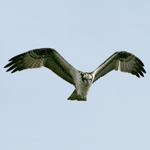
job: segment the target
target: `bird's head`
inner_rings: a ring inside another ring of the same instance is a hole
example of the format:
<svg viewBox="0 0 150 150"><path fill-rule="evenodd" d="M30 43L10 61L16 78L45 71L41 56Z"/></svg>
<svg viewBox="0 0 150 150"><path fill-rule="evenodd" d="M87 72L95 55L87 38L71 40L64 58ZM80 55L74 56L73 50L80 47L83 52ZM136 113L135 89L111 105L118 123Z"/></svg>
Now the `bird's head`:
<svg viewBox="0 0 150 150"><path fill-rule="evenodd" d="M92 84L92 82L93 78L91 74L87 73L85 73L81 72L81 74L80 72L81 78L83 82L83 83L87 85Z"/></svg>

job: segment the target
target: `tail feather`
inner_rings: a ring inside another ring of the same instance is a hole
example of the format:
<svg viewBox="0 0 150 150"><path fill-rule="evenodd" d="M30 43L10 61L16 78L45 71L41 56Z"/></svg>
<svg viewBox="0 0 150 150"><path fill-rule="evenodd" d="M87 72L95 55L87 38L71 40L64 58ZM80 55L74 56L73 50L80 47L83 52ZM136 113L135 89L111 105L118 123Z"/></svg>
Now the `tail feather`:
<svg viewBox="0 0 150 150"><path fill-rule="evenodd" d="M77 90L75 89L71 95L68 99L68 100L72 100L83 101L87 101L87 98L85 97L81 97L81 96L77 94Z"/></svg>

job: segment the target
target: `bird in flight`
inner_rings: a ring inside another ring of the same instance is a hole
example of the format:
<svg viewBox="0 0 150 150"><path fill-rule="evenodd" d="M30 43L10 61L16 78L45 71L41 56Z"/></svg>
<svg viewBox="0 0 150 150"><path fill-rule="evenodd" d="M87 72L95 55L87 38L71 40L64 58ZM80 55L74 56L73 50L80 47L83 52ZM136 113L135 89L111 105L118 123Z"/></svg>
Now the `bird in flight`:
<svg viewBox="0 0 150 150"><path fill-rule="evenodd" d="M118 70L118 69L123 72L127 72L137 76L139 79L141 75L143 78L144 76L143 72L144 73L146 73L143 62L138 58L134 55L128 52L124 51L118 51L116 52L112 55L92 72L84 72L77 70L66 61L55 49L49 48L41 48L39 49L34 49L18 55L14 57L9 60L10 62L3 68L5 68L9 67L7 71L12 71L12 73L26 69L31 68L39 68L43 66L49 69L62 78L66 81L75 86L75 89L71 95L68 99L69 100L86 101L87 99L86 95L87 96L90 86L101 77L113 70Z"/></svg>

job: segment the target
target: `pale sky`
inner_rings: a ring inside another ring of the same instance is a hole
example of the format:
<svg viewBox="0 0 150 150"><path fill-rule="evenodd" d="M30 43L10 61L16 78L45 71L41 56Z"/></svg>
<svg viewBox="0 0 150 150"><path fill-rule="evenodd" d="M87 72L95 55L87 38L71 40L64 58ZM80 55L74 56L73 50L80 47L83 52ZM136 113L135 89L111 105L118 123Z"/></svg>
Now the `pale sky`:
<svg viewBox="0 0 150 150"><path fill-rule="evenodd" d="M2 0L0 3L0 38L1 42L0 47L1 53L0 66L1 82L0 89L1 93L0 104L0 150L98 150L150 150L150 80L149 76L150 66L150 62L149 58L150 54L150 1L146 0L141 1L139 0L106 0L77 0L73 1L65 0L64 1L58 0L53 1L43 0L12 0ZM46 68L24 70L13 74L7 72L3 67L7 64L9 59L14 56L29 50L43 47L47 47L54 48L73 66L77 69L83 71L90 72L94 70L110 56L115 52L120 50L131 52L143 61L147 73L144 78L138 78L130 74L117 71L113 71L101 78L91 86L86 102L68 101L67 99L75 88Z"/></svg>

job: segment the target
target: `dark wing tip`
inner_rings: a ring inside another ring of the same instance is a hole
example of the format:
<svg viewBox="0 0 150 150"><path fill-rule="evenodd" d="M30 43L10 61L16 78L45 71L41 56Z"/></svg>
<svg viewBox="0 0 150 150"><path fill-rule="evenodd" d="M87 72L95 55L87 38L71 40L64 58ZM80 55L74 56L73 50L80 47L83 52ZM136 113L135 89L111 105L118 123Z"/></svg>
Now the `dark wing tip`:
<svg viewBox="0 0 150 150"><path fill-rule="evenodd" d="M142 65L140 64L136 64L135 68L136 70L136 74L137 72L140 76L144 77L144 73L146 73L146 72Z"/></svg>
<svg viewBox="0 0 150 150"><path fill-rule="evenodd" d="M142 66L141 71L144 71L142 72L146 74L146 72L144 68Z"/></svg>
<svg viewBox="0 0 150 150"><path fill-rule="evenodd" d="M143 72L146 73L146 71L143 67Z"/></svg>
<svg viewBox="0 0 150 150"><path fill-rule="evenodd" d="M137 72L135 75L139 78L140 78L140 76Z"/></svg>
<svg viewBox="0 0 150 150"><path fill-rule="evenodd" d="M6 71L7 72L11 71L11 73L17 72L16 71L20 71L19 67L14 64L11 67L10 65L7 66L7 65L4 68L6 68L9 67ZM9 66L10 66L10 67Z"/></svg>
<svg viewBox="0 0 150 150"><path fill-rule="evenodd" d="M146 73L145 69L144 68L144 64L139 58L132 54L128 52L124 51L118 51L117 54L118 52L118 56L120 61L125 63L129 63L127 64L131 67L128 67L133 69L131 70L127 70L124 72L128 72L132 74L137 76L138 78L143 77L144 77L144 73Z"/></svg>
<svg viewBox="0 0 150 150"><path fill-rule="evenodd" d="M33 61L31 63L33 63L35 62L30 59L30 58L35 59L33 60L37 60L39 59L48 57L54 53L52 52L56 52L56 50L51 48L39 48L41 49L36 49L23 53L13 57L9 60L10 62L5 66L4 67L4 68L8 68L6 72L13 71L10 73L13 73L17 71L20 71L24 69L30 68L34 68L35 67L31 67L27 66L29 62L29 61ZM31 57L29 58L27 58L27 57L26 53L27 54ZM37 65L35 68L38 66L38 62ZM26 62L23 61L26 60ZM30 60L27 60L28 59Z"/></svg>
<svg viewBox="0 0 150 150"><path fill-rule="evenodd" d="M143 68L142 64L135 64L138 66L135 67L136 71L135 70L135 75L140 78L140 77L144 77L144 73L146 73L145 69Z"/></svg>
<svg viewBox="0 0 150 150"><path fill-rule="evenodd" d="M17 71L21 71L17 69L19 68L15 68L11 73L15 73Z"/></svg>
<svg viewBox="0 0 150 150"><path fill-rule="evenodd" d="M7 72L12 71L11 73L13 73L17 71L18 71L22 70L20 69L22 65L21 62L19 62L23 57L25 53L21 53L23 54L20 54L11 58L9 61L10 61L6 66L5 64L4 68L9 68L5 71Z"/></svg>
<svg viewBox="0 0 150 150"><path fill-rule="evenodd" d="M3 67L6 68L10 66L9 64L8 64Z"/></svg>
<svg viewBox="0 0 150 150"><path fill-rule="evenodd" d="M143 67L144 65L144 64L137 56L136 59Z"/></svg>
<svg viewBox="0 0 150 150"><path fill-rule="evenodd" d="M139 73L143 78L144 76L143 72L144 73L146 73L146 70L144 68L144 64L138 57L134 56L136 58L137 66L139 66L135 68L137 68L138 75Z"/></svg>

